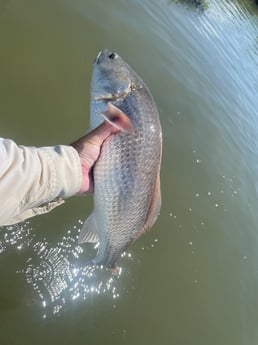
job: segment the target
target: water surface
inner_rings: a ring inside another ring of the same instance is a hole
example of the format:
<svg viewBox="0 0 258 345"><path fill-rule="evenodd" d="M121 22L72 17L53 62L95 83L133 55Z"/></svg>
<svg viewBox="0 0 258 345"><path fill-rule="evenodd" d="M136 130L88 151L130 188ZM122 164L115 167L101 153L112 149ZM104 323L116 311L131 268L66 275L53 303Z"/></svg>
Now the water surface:
<svg viewBox="0 0 258 345"><path fill-rule="evenodd" d="M208 1L206 11L184 2L146 0L132 1L112 0L106 3L89 0L40 1L24 0L0 0L0 67L1 71L0 92L1 136L11 138L20 144L40 146L71 142L87 129L89 120L89 88L93 61L98 51L104 48L114 49L129 63L148 84L158 104L163 132L164 146L161 176L163 204L159 218L152 231L135 243L120 260L121 271L118 277L112 276L108 271L86 268L83 263L96 252L89 246L78 246L77 239L81 224L92 208L92 197L73 197L57 210L19 225L0 228L0 344L28 345L36 343L75 344L179 344L219 345L257 344L258 304L257 300L258 282L258 203L257 196L258 164L258 58L258 10L252 1Z"/></svg>

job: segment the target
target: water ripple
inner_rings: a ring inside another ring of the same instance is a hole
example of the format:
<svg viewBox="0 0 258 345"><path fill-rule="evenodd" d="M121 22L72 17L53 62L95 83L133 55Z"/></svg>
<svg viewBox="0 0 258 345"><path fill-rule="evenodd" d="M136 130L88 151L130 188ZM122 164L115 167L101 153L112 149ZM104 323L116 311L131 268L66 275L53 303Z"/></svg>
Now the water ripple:
<svg viewBox="0 0 258 345"><path fill-rule="evenodd" d="M68 230L65 237L54 245L45 241L41 241L35 242L32 247L35 254L27 259L27 267L18 272L25 275L27 283L31 286L40 300L44 311L43 317L45 317L50 313L56 314L60 312L66 304L77 299L85 300L94 295L104 294L115 299L119 297L117 290L116 282L121 276L122 270L120 270L118 276L114 277L109 271L103 268L84 266L85 259L80 256L85 255L83 248L77 244L79 229L75 226L72 230Z"/></svg>
<svg viewBox="0 0 258 345"><path fill-rule="evenodd" d="M4 228L4 232L3 230L2 232L0 227L0 254L2 253L11 247L15 246L19 250L29 247L33 240L35 235L33 233L32 229L29 224L29 222L25 222L21 225L14 225L8 226Z"/></svg>
<svg viewBox="0 0 258 345"><path fill-rule="evenodd" d="M79 231L82 223L80 220L77 225L72 228L67 230L65 236L60 240L55 243L50 243L45 239L38 240L29 222L13 226L2 228L0 232L0 254L8 251L12 248L19 250L23 250L26 255L26 249L33 252L27 258L25 266L16 272L23 276L28 284L32 289L32 293L31 300L37 300L44 318L54 314L58 314L66 307L78 300L83 301L92 300L93 296L103 295L110 300L113 306L124 291L128 292L128 285L125 281L130 275L128 265L133 259L132 253L128 252L122 254L119 263L121 266L117 275L113 275L110 271L103 267L95 267L85 266L85 262L95 254L95 249L88 246L81 247L78 243L78 239ZM157 242L156 238L153 243L148 248L148 245L140 250L152 249ZM125 263L127 264L127 273L126 277L122 274ZM123 283L124 289L120 282L123 275Z"/></svg>

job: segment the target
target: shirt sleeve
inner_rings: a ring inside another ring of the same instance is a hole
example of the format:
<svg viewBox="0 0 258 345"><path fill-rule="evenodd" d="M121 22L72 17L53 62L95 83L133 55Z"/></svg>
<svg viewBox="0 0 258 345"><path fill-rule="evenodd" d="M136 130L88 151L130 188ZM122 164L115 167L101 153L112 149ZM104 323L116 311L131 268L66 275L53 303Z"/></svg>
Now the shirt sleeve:
<svg viewBox="0 0 258 345"><path fill-rule="evenodd" d="M45 213L64 202L64 199L79 192L82 180L82 173L80 159L77 152L72 146L60 145L39 148L33 147L19 146L13 140L0 138L0 225L7 225L16 223L38 214Z"/></svg>

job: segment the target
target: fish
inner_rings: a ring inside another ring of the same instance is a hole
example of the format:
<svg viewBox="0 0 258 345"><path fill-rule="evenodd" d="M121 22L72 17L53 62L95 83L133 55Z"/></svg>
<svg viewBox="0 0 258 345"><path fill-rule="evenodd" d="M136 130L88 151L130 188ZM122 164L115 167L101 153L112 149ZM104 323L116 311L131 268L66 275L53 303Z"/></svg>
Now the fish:
<svg viewBox="0 0 258 345"><path fill-rule="evenodd" d="M88 264L107 267L112 270L117 268L117 262L122 253L126 251L127 247L153 226L158 216L161 206L160 177L160 170L162 150L162 133L157 106L150 91L144 82L137 74L117 53L105 49L99 53L94 61L91 85L90 122L90 128L93 129L100 125L103 121L107 121L120 130L106 139L102 145L100 155L93 168L94 192L94 209L83 225L79 235L79 244L86 243L99 243L97 256Z"/></svg>

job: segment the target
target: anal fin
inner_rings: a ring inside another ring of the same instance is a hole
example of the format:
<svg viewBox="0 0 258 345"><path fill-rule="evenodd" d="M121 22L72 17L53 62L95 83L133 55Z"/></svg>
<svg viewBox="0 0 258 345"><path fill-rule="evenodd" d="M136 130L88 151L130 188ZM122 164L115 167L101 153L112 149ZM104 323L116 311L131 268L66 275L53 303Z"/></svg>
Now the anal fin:
<svg viewBox="0 0 258 345"><path fill-rule="evenodd" d="M91 213L84 223L80 232L79 238L78 240L79 244L86 242L91 243L95 243L99 241L98 231L97 226L95 219L95 214L93 213Z"/></svg>

